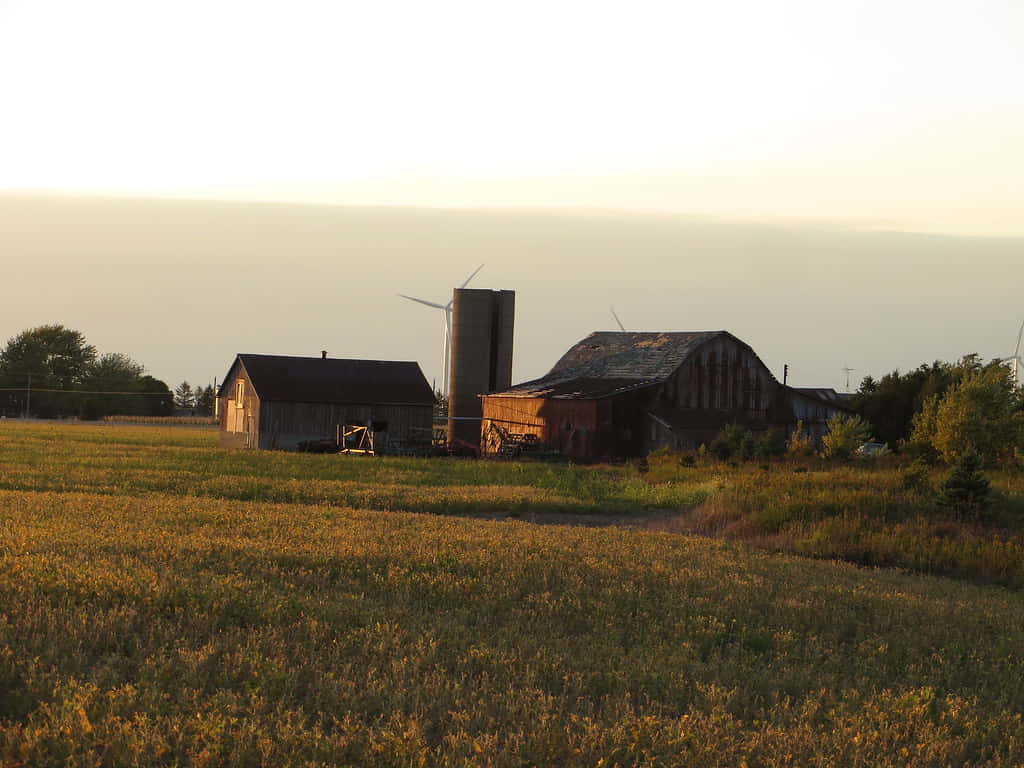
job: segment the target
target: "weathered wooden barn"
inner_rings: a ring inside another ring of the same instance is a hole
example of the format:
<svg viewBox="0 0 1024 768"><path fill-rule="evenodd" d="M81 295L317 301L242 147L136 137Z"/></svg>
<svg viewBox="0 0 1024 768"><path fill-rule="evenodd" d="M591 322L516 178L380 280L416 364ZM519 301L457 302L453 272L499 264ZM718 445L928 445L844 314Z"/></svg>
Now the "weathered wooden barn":
<svg viewBox="0 0 1024 768"><path fill-rule="evenodd" d="M237 354L218 392L221 446L230 447L294 450L314 441L337 441L344 425L362 425L373 433L374 444L378 452L389 447L401 447L430 437L434 396L417 363L328 358L324 352L320 358L249 354Z"/></svg>
<svg viewBox="0 0 1024 768"><path fill-rule="evenodd" d="M726 424L743 424L756 433L771 429L792 430L797 420L793 389L781 385L749 346L726 331L645 333L595 332L573 346L545 376L483 397L482 445L485 453L496 453L502 434L532 435L538 443L580 461L641 456L662 445L680 450L710 443ZM798 401L812 400L823 408L821 422L837 410L811 394L800 394Z"/></svg>

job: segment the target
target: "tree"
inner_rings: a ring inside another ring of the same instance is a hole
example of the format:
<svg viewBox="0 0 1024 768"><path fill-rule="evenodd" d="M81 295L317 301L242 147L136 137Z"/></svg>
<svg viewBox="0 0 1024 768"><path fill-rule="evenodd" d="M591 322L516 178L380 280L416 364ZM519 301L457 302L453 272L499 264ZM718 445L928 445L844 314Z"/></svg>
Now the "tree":
<svg viewBox="0 0 1024 768"><path fill-rule="evenodd" d="M140 388L144 367L126 355L119 353L109 353L103 355L89 367L83 381L83 388L89 392L80 396L77 402L77 413L80 418L99 418L111 414L136 414L141 413L140 395L135 394Z"/></svg>
<svg viewBox="0 0 1024 768"><path fill-rule="evenodd" d="M927 401L914 421L912 441L932 446L948 463L969 452L977 453L982 462L990 463L1011 457L1021 441L1024 417L1019 394L1014 390L1008 369L998 364L990 364L963 377L942 396L933 396Z"/></svg>
<svg viewBox="0 0 1024 768"><path fill-rule="evenodd" d="M174 412L174 396L165 382L148 375L141 378L139 384L141 396L137 399L142 402L137 404L141 407L141 415L152 416L171 416Z"/></svg>
<svg viewBox="0 0 1024 768"><path fill-rule="evenodd" d="M867 441L870 435L870 425L858 415L849 416L842 414L836 414L827 421L828 432L822 438L825 456L830 458L849 459L857 449L861 445Z"/></svg>
<svg viewBox="0 0 1024 768"><path fill-rule="evenodd" d="M174 399L174 403L177 408L189 410L193 408L195 404L195 395L190 384L184 380L175 390Z"/></svg>
<svg viewBox="0 0 1024 768"><path fill-rule="evenodd" d="M941 395L956 381L966 373L980 368L980 363L976 355L968 355L955 364L939 361L919 366L916 370L903 374L897 370L887 374L877 381L870 377L865 377L858 391L850 400L850 407L872 425L874 434L879 441L894 445L910 436L914 417L921 409L925 401L933 395Z"/></svg>
<svg viewBox="0 0 1024 768"><path fill-rule="evenodd" d="M195 389L195 407L197 415L204 416L212 416L214 407L215 396L215 392L211 384L204 388L200 387Z"/></svg>
<svg viewBox="0 0 1024 768"><path fill-rule="evenodd" d="M41 416L53 416L76 412L78 397L44 390L64 390L73 389L83 384L96 358L96 348L86 343L83 334L58 324L30 328L9 340L0 354L0 374L4 386L24 390L24 409ZM38 392L28 394L32 389Z"/></svg>
<svg viewBox="0 0 1024 768"><path fill-rule="evenodd" d="M978 454L972 451L966 451L958 459L951 472L942 485L942 500L944 504L970 517L981 517L981 512L989 501L990 483L981 472L982 460Z"/></svg>

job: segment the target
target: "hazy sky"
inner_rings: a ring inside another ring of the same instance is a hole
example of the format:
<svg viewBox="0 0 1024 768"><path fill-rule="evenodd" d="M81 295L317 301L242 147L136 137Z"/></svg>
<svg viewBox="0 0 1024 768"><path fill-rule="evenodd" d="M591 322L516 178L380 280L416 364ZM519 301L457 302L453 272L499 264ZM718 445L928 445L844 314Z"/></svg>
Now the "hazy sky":
<svg viewBox="0 0 1024 768"><path fill-rule="evenodd" d="M0 0L0 188L387 205L607 208L755 218L827 219L906 230L1024 236L1024 4L1019 0L715 0L656 2L386 2L215 0Z"/></svg>
<svg viewBox="0 0 1024 768"><path fill-rule="evenodd" d="M976 352L986 358L1010 356L1023 315L1024 238L975 238L859 231L835 226L780 226L679 215L449 210L0 196L0 252L5 255L0 310L0 343L26 328L57 321L79 330L103 352L125 352L166 382L209 382L224 375L236 352L310 355L418 361L429 379L439 378L442 313L396 297L398 291L443 303L478 264L486 262L473 287L516 289L515 381L543 375L568 347L594 330L615 330L612 304L629 330L727 330L750 344L779 379L787 362L793 384L844 387L847 364L855 388L861 377Z"/></svg>

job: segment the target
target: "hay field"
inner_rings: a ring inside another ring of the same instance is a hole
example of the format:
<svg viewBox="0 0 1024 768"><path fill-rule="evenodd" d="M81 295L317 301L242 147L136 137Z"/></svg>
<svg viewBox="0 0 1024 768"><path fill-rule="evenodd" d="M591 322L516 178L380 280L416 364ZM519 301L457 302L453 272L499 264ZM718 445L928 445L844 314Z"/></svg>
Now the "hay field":
<svg viewBox="0 0 1024 768"><path fill-rule="evenodd" d="M527 519L541 514L622 516L686 511L720 495L723 479L703 471L669 483L649 483L629 468L587 469L531 465L221 452L208 429L0 424L0 765L409 765L413 766L1020 765L1024 760L1024 600L1006 588L766 552L735 543L620 526L536 525Z"/></svg>

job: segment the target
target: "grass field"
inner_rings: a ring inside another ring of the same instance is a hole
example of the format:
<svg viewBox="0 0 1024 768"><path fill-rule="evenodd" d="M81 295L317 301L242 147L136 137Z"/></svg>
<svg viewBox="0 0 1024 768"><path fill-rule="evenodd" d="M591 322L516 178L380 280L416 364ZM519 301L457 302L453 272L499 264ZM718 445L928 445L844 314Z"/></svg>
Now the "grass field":
<svg viewBox="0 0 1024 768"><path fill-rule="evenodd" d="M817 469L802 473L653 462L643 477L632 467L586 469L540 465L227 452L214 448L215 432L183 428L0 424L0 765L528 765L853 766L1021 765L1024 759L1024 600L1017 590L975 583L978 571L951 579L782 554L736 542L644 529L649 526L699 530L797 552L819 522L846 519L897 531L929 510L899 483L899 470ZM1002 541L1012 557L1020 489L1011 475L997 479L1001 492L998 530L966 528L988 547ZM536 525L531 519L629 522L635 527Z"/></svg>

